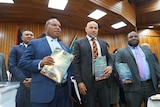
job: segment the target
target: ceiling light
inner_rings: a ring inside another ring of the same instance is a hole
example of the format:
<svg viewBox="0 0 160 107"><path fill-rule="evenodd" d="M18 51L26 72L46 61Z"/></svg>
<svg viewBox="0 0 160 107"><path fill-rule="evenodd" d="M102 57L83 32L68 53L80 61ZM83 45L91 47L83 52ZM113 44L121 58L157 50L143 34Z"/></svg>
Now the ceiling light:
<svg viewBox="0 0 160 107"><path fill-rule="evenodd" d="M49 0L48 7L51 8L60 10L64 10L68 2L68 0Z"/></svg>
<svg viewBox="0 0 160 107"><path fill-rule="evenodd" d="M119 22L115 24L111 25L112 28L117 29L127 26L127 24L122 21L120 22Z"/></svg>
<svg viewBox="0 0 160 107"><path fill-rule="evenodd" d="M106 15L107 13L102 11L98 9L96 9L96 10L89 14L88 17L98 20L99 19Z"/></svg>
<svg viewBox="0 0 160 107"><path fill-rule="evenodd" d="M0 3L14 3L14 1L12 0L0 0Z"/></svg>
<svg viewBox="0 0 160 107"><path fill-rule="evenodd" d="M154 28L154 26L148 26L148 28Z"/></svg>

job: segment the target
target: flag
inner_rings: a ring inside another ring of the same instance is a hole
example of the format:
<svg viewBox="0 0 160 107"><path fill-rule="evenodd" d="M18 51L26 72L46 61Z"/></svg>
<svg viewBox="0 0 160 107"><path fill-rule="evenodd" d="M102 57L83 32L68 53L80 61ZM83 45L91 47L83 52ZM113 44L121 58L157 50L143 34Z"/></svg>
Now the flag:
<svg viewBox="0 0 160 107"><path fill-rule="evenodd" d="M18 44L22 43L22 39L21 38L22 34L19 28L16 36L16 45L20 45Z"/></svg>
<svg viewBox="0 0 160 107"><path fill-rule="evenodd" d="M72 41L70 47L71 53L73 53L74 45L74 44L77 39L77 34Z"/></svg>

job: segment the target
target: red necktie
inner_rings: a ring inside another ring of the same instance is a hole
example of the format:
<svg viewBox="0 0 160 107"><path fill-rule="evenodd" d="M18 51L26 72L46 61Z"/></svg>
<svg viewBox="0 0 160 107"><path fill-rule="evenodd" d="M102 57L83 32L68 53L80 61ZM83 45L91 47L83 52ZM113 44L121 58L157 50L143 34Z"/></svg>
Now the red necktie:
<svg viewBox="0 0 160 107"><path fill-rule="evenodd" d="M94 38L90 39L92 40L93 54L93 55L95 59L98 55L98 50L97 45Z"/></svg>

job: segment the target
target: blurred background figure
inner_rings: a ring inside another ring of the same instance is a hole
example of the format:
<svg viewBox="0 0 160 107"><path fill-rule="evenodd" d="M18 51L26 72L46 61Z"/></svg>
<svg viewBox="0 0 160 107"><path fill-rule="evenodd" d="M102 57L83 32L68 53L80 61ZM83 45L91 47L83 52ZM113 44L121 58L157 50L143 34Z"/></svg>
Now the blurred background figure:
<svg viewBox="0 0 160 107"><path fill-rule="evenodd" d="M0 54L0 82L4 82L8 81L8 78L6 68L4 56L1 52Z"/></svg>
<svg viewBox="0 0 160 107"><path fill-rule="evenodd" d="M110 84L110 101L111 107L120 107L119 104L119 83L120 81L118 75L116 71L115 65L113 65L113 72L111 74L110 78L109 78L111 83ZM115 57L118 49L116 49L113 51L113 55L112 53L111 56L114 62L115 62Z"/></svg>
<svg viewBox="0 0 160 107"><path fill-rule="evenodd" d="M21 40L22 38L22 43L21 43L18 45L14 46L11 48L8 60L8 65L9 71L12 75L11 80L13 82L20 82L20 87L18 89L16 97L16 107L31 107L30 98L30 89L31 77L31 73L29 71L23 70L19 67L18 66L19 61L21 57L24 53L27 48L28 45L31 40L34 39L34 36L32 32L30 31L24 31L22 34Z"/></svg>
<svg viewBox="0 0 160 107"><path fill-rule="evenodd" d="M150 44L146 43L141 44L142 47L145 47L151 49L150 46ZM156 54L154 52L153 54L154 56L158 64L159 64L158 58Z"/></svg>

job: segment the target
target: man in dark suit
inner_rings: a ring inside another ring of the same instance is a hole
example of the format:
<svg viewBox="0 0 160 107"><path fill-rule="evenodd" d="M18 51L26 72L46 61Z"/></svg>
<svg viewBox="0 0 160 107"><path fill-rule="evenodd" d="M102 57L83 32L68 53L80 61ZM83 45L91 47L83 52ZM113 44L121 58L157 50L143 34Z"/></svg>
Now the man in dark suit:
<svg viewBox="0 0 160 107"><path fill-rule="evenodd" d="M146 107L147 107L147 101L150 96L157 93L158 92L158 88L160 88L160 69L157 62L156 62L154 57L150 49L143 47L139 46L139 38L138 34L134 31L133 31L128 34L128 39L127 37L128 42L128 46L125 47L121 49L119 49L117 53L115 62L118 63L127 63L131 71L133 78L133 80L131 81L127 81L123 82L123 87L125 92L125 96L127 104L127 107L141 107L142 102L144 102L145 106ZM141 58L141 62L139 61Z"/></svg>
<svg viewBox="0 0 160 107"><path fill-rule="evenodd" d="M6 69L5 61L4 56L1 52L0 54L0 82L7 82L8 80Z"/></svg>
<svg viewBox="0 0 160 107"><path fill-rule="evenodd" d="M9 71L12 75L11 80L11 82L20 82L20 87L18 89L16 96L16 107L31 107L30 98L30 87L31 77L31 73L25 70L22 70L19 66L18 68L18 63L21 57L24 53L26 49L28 44L34 37L33 33L30 31L24 31L21 38L23 42L18 45L13 46L11 49L8 59L8 65Z"/></svg>
<svg viewBox="0 0 160 107"><path fill-rule="evenodd" d="M109 78L109 76L112 72L112 64L113 62L108 52L107 48L108 44L104 41L99 39L97 39L98 31L98 25L95 21L92 21L88 22L85 28L86 33L87 33L86 37L76 41L74 45L74 54L75 56L73 61L74 69L76 77L78 84L79 89L82 99L82 103L83 103L85 107L95 107L96 105L96 101L98 101L100 105L100 107L110 107L109 94L108 80L106 79L98 81L95 80L94 69L94 58L92 45L92 38L94 38L97 45L98 51L98 56L106 56L107 61L107 65L103 72L106 77Z"/></svg>
<svg viewBox="0 0 160 107"><path fill-rule="evenodd" d="M73 76L73 72L71 68L73 66L70 66L67 72L67 78L63 78L64 81L62 83L58 83L55 81L45 76L40 73L41 70L44 65L54 65L54 59L50 56L54 49L59 48L60 48L68 52L70 51L69 48L58 39L60 35L61 31L61 25L59 21L57 19L53 18L46 21L45 28L45 32L46 36L42 38L37 39L30 42L27 49L22 57L20 61L19 66L31 72L32 73L31 90L31 97L32 107L71 107L71 98L70 100L71 92L71 82L70 78L72 74Z"/></svg>

